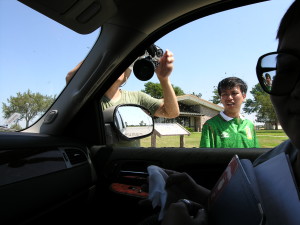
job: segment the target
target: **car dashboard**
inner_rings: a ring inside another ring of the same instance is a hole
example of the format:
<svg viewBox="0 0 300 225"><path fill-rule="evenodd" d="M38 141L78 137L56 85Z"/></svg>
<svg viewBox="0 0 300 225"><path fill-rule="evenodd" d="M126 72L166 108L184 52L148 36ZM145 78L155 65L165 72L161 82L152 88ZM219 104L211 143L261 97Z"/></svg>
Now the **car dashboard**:
<svg viewBox="0 0 300 225"><path fill-rule="evenodd" d="M8 135L1 135L0 138L1 145L0 150L0 198L2 199L1 210L2 215L0 220L4 223L17 224L21 221L30 221L38 215L50 210L61 209L62 205L67 204L73 201L78 203L80 198L85 202L93 195L96 178L96 174L90 158L89 149L77 141L57 138L46 135L12 133Z"/></svg>

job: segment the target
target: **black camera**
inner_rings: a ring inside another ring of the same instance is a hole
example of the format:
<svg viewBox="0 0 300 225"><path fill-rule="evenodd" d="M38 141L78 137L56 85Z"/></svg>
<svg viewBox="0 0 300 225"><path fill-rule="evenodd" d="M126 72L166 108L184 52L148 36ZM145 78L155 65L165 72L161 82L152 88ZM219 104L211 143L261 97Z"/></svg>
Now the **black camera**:
<svg viewBox="0 0 300 225"><path fill-rule="evenodd" d="M153 44L148 48L146 49L145 54L139 57L135 62L133 66L133 71L135 75L139 80L146 81L152 78L153 75L155 70L159 64L159 60L163 55L164 53L162 49L157 46Z"/></svg>

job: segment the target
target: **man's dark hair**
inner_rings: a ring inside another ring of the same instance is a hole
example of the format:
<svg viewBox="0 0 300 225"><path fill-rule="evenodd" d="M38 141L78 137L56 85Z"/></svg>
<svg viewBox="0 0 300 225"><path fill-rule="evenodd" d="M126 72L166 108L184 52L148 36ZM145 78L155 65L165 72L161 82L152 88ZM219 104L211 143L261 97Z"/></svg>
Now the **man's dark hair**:
<svg viewBox="0 0 300 225"><path fill-rule="evenodd" d="M237 77L229 77L220 81L218 85L218 94L221 96L222 91L234 88L235 87L240 87L241 92L244 94L246 94L248 86L247 85L243 80Z"/></svg>
<svg viewBox="0 0 300 225"><path fill-rule="evenodd" d="M294 25L298 22L300 21L300 2L299 0L295 0L291 5L282 18L277 32L277 37L276 37L279 41L279 43L282 39L288 27Z"/></svg>
<svg viewBox="0 0 300 225"><path fill-rule="evenodd" d="M271 77L269 73L266 73L265 76L265 78L267 78L271 79Z"/></svg>

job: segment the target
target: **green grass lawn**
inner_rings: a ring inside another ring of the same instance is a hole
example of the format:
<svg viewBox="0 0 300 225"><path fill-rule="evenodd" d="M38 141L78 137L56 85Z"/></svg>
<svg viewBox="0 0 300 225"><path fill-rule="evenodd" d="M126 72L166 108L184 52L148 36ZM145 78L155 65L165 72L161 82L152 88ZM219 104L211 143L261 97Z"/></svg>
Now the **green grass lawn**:
<svg viewBox="0 0 300 225"><path fill-rule="evenodd" d="M282 130L257 130L257 137L262 148L272 148L276 146L289 138L287 136ZM180 137L178 136L164 136L160 137L156 137L156 147L180 147ZM199 147L200 142L201 132L191 132L190 136L185 135L184 138L184 147L190 148L195 147ZM146 147L151 147L151 137L148 137L141 140L141 146Z"/></svg>
<svg viewBox="0 0 300 225"><path fill-rule="evenodd" d="M260 144L262 148L272 148L280 144L284 141L288 139L287 135L285 134L283 130L258 130L257 132L257 136Z"/></svg>

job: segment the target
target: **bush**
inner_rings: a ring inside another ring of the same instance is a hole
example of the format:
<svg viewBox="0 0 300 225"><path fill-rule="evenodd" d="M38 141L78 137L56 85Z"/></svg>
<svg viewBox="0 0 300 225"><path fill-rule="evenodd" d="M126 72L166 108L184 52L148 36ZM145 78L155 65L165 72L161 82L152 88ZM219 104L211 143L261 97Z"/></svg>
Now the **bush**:
<svg viewBox="0 0 300 225"><path fill-rule="evenodd" d="M189 127L183 127L190 132L194 132L194 129Z"/></svg>

